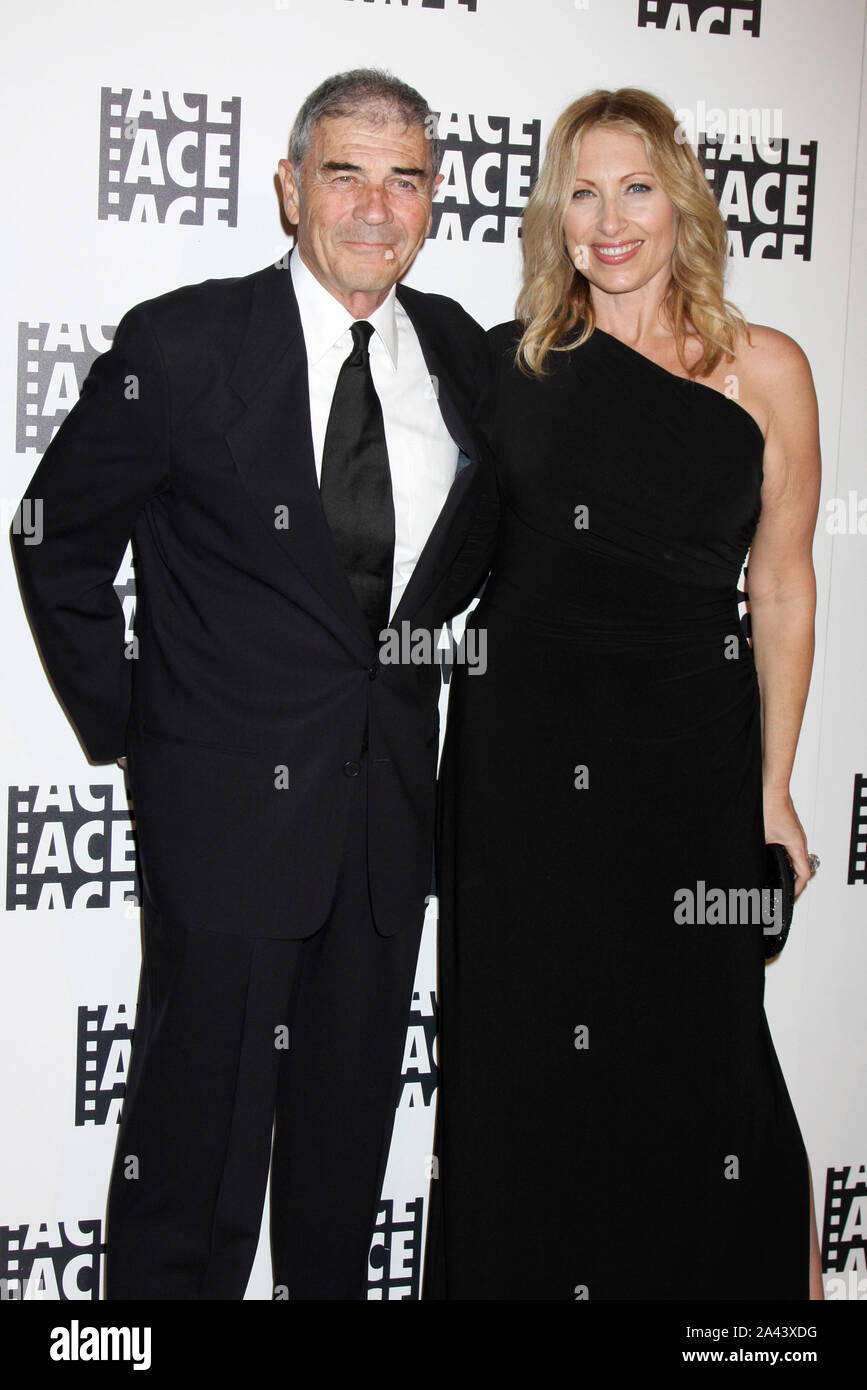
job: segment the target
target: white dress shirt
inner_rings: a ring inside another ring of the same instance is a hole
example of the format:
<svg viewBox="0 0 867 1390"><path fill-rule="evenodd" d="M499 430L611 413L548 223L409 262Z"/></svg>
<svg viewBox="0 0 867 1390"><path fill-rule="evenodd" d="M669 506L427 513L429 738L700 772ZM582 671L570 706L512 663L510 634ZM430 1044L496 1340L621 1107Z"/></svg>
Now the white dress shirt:
<svg viewBox="0 0 867 1390"><path fill-rule="evenodd" d="M454 480L459 452L445 425L437 403L437 395L411 321L396 298L393 286L384 302L368 319L374 328L369 347L371 374L382 408L395 511L395 548L390 617L395 611ZM341 366L352 349L351 324L355 321L349 311L316 279L295 249L289 259L292 282L298 304L307 357L311 424L317 480L321 480L322 453L333 395Z"/></svg>

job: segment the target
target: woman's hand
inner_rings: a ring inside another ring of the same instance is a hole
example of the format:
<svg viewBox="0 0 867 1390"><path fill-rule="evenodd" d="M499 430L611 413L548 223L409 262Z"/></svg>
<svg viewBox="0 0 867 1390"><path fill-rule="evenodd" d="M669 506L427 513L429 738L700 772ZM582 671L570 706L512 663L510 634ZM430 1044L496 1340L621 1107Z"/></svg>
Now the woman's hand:
<svg viewBox="0 0 867 1390"><path fill-rule="evenodd" d="M809 863L806 834L793 805L789 791L765 787L763 795L764 823L766 843L776 843L784 845L796 870L795 897L799 896L814 873Z"/></svg>

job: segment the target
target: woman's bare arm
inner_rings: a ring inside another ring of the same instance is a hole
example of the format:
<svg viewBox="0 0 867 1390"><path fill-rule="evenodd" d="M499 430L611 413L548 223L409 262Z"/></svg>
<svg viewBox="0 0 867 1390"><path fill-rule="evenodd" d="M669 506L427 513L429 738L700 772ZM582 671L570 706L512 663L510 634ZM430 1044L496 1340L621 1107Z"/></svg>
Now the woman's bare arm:
<svg viewBox="0 0 867 1390"><path fill-rule="evenodd" d="M755 327L750 329L754 347L744 350L750 376L750 391L761 398L767 417L761 515L748 560L748 592L754 653L761 695L765 832L768 840L786 845L797 871L796 894L801 892L811 876L805 834L791 800L789 784L808 691L813 660L816 588L812 557L812 543L817 518L821 469L816 396L807 356L792 339L771 329Z"/></svg>

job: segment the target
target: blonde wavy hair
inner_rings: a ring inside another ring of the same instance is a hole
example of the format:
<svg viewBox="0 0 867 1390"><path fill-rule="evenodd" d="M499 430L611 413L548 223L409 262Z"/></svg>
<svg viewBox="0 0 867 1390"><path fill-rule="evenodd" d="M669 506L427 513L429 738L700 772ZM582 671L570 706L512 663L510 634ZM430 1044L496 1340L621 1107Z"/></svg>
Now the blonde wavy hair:
<svg viewBox="0 0 867 1390"><path fill-rule="evenodd" d="M615 91L597 90L572 103L559 117L548 140L542 169L528 200L522 223L524 277L515 312L524 329L517 351L517 364L526 374L540 377L546 374L545 360L551 351L570 351L588 340L596 324L588 280L576 269L565 243L564 220L572 198L582 134L593 127L616 128L642 137L651 169L676 210L676 233L669 286L662 303L662 313L674 335L678 357L689 376L708 376L724 354L730 361L739 331L749 338L748 325L739 310L722 296L728 253L725 223L697 157L687 141L678 142L675 113L657 97L641 89L625 88ZM688 332L699 336L703 353L690 369L685 360L684 348ZM572 333L580 319L584 324L577 336Z"/></svg>

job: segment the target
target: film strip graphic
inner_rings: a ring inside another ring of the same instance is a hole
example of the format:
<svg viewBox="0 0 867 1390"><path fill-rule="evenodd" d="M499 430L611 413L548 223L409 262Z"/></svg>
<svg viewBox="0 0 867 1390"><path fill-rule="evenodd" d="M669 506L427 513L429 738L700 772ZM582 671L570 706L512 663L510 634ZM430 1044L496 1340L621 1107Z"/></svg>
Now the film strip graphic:
<svg viewBox="0 0 867 1390"><path fill-rule="evenodd" d="M95 359L110 346L114 325L92 325L33 320L18 323L18 386L16 420L16 453L44 453L58 427L77 401L82 385Z"/></svg>
<svg viewBox="0 0 867 1390"><path fill-rule="evenodd" d="M857 772L854 777L852 820L847 884L852 885L858 882L867 883L867 777Z"/></svg>
<svg viewBox="0 0 867 1390"><path fill-rule="evenodd" d="M14 1226L0 1226L0 1301L42 1300L51 1301L98 1300L101 1266L105 1251L101 1219L78 1222L48 1222Z"/></svg>
<svg viewBox="0 0 867 1390"><path fill-rule="evenodd" d="M98 220L145 222L237 227L241 98L219 99L214 94L108 87L101 89Z"/></svg>
<svg viewBox="0 0 867 1390"><path fill-rule="evenodd" d="M863 1270L867 1245L865 1234L865 1220L867 1216L867 1168L850 1165L839 1168L828 1168L826 1176L824 1214L821 1237L822 1263L823 1270L828 1273L837 1273L854 1266Z"/></svg>
<svg viewBox="0 0 867 1390"><path fill-rule="evenodd" d="M130 1014L123 1004L113 1009L110 1018L108 1004L92 1008L79 1005L77 1024L75 1111L75 1126L104 1125L111 1121L119 1122L124 1095L133 1035Z"/></svg>
<svg viewBox="0 0 867 1390"><path fill-rule="evenodd" d="M8 787L6 910L93 908L131 909L141 901L135 861L134 826L126 793L112 784Z"/></svg>

